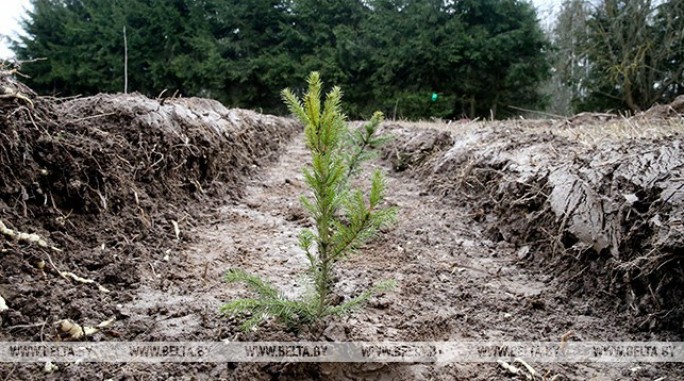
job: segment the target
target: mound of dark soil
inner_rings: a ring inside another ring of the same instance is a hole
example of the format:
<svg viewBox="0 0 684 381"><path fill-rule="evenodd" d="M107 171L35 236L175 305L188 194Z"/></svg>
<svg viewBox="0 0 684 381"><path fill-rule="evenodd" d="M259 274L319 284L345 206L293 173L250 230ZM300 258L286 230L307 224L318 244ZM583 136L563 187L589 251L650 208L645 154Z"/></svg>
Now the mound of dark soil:
<svg viewBox="0 0 684 381"><path fill-rule="evenodd" d="M403 168L405 158L415 157L416 152L429 152L418 161L413 160L415 173L425 178L432 192L452 201L469 205L476 220L486 223L491 240L513 242L519 249L519 259L543 259L554 269L558 278L574 293L600 296L615 295L621 298L618 309L635 317L634 323L640 328L667 328L681 331L684 312L684 146L681 134L639 141L626 139L597 145L583 144L552 133L547 129L531 129L506 125L484 126L478 130L453 134L454 143L445 148L442 143L416 149L414 141L447 142L448 138L434 139L445 133L428 130L411 135L401 128L388 127L398 138L386 154L396 168Z"/></svg>
<svg viewBox="0 0 684 381"><path fill-rule="evenodd" d="M11 308L2 314L2 337L17 340L41 339L50 334L51 322L57 317L77 319L82 316L104 320L116 314L113 306L131 297L128 290L139 282L139 269L148 267L149 258L160 259L170 250L192 239L184 234L202 212L222 195L239 196L244 176L276 156L281 147L300 128L294 121L235 109L229 110L217 102L198 98L153 100L140 95L105 95L65 100L38 97L6 74L0 80L4 94L0 99L0 220L6 227L0 237L0 294ZM67 272L98 283L81 283ZM38 236L18 236L22 232ZM45 241L43 247L37 242L39 238ZM34 329L42 323L46 329Z"/></svg>

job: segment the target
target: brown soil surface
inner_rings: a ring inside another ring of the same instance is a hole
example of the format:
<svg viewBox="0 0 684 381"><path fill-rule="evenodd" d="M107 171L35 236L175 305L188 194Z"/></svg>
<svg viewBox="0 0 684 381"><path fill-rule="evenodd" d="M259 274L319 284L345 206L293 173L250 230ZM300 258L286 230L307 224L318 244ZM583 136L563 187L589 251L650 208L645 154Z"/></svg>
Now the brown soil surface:
<svg viewBox="0 0 684 381"><path fill-rule="evenodd" d="M637 141L626 139L594 144L571 138L550 123L526 128L515 122L431 129L387 124L386 131L396 138L375 164L388 172L388 203L399 207L399 221L338 268L339 295L355 295L380 280L396 279L396 289L374 297L366 308L295 335L271 320L249 334L238 331L237 320L218 315L221 303L245 294L243 287L222 283L222 273L234 266L269 278L290 296L301 291L298 275L306 263L295 239L300 228L311 225L297 198L306 191L300 170L309 158L293 122L225 108L209 100L150 100L133 94L58 101L36 99L34 109L16 99L5 100L0 117L0 160L5 168L0 179L0 219L13 229L41 235L63 252L1 237L0 292L11 309L2 313L2 341L54 341L59 336L52 323L65 317L92 326L115 315L117 322L87 340L192 341L238 340L242 341L313 340L320 331L326 341L432 341L463 340L556 341L571 330L580 341L684 341L682 322L681 203L680 133ZM60 364L60 370L44 375L43 364L0 365L0 379L141 380L320 380L516 380L496 364ZM539 373L558 380L684 380L681 364L531 364ZM97 281L111 292L61 278L55 268ZM179 225L177 238L172 221Z"/></svg>
<svg viewBox="0 0 684 381"><path fill-rule="evenodd" d="M486 237L495 242L511 242L520 253L521 262L552 264L553 274L567 284L567 288L578 295L590 295L598 300L607 292L620 298L635 330L659 328L681 331L684 318L684 288L683 265L684 231L681 226L684 208L684 148L682 144L682 125L677 132L668 127L663 135L636 141L627 137L588 142L570 138L555 126L548 128L530 128L514 123L481 125L479 129L458 133L396 129L399 138L387 154L396 168L413 167L412 172L422 178L431 192L457 205L466 205L474 219L482 223Z"/></svg>

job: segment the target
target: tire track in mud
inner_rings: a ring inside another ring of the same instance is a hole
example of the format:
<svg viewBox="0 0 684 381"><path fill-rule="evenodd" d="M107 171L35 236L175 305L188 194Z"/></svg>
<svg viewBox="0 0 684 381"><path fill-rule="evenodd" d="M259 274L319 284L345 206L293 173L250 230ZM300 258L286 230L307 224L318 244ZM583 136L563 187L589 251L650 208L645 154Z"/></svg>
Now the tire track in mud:
<svg viewBox="0 0 684 381"><path fill-rule="evenodd" d="M556 341L571 329L580 340L640 339L604 322L583 300L570 299L563 291L554 289L551 276L533 268L517 266L518 255L512 246L483 239L483 227L468 215L464 207L447 203L441 198L427 193L422 183L399 173L388 173L387 202L400 207L397 225L381 234L358 253L337 268L339 297L355 296L377 282L387 279L396 279L397 288L372 298L368 306L347 316L332 320L323 335L330 341ZM276 164L261 171L249 181L244 198L220 208L213 221L193 232L199 239L178 257L186 271L182 287L141 288L139 297L125 307L129 315L153 316L155 323L147 327L146 338L162 338L166 340L200 340L239 339L235 321L219 317L217 310L221 303L246 294L243 286L225 284L221 279L227 268L238 267L273 281L287 296L296 296L302 289L298 276L305 267L305 258L297 245L297 232L310 224L298 198L307 191L300 169L309 161L301 136L297 135ZM318 370L323 378L336 380L361 379L481 379L517 379L508 375L496 364L456 364L322 364ZM629 374L630 364L605 365L591 364L533 364L538 372L563 379L619 379ZM233 378L248 374L258 379L268 378L263 367L243 363L235 374L217 370L219 378ZM269 323L258 332L248 334L250 339L271 340L277 327ZM651 375L663 373L648 366Z"/></svg>

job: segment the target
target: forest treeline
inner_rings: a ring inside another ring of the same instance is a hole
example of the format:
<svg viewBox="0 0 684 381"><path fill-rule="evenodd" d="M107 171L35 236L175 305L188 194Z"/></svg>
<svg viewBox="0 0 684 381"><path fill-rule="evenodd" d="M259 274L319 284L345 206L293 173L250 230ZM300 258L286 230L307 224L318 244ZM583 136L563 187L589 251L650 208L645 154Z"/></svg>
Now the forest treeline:
<svg viewBox="0 0 684 381"><path fill-rule="evenodd" d="M648 0L565 1L554 30L543 32L531 2L515 0L32 0L32 9L22 24L26 34L12 43L18 60L29 61L21 67L30 85L39 92L64 96L105 92L135 91L155 97L160 94L211 97L231 106L250 108L277 114L286 112L279 95L282 88L300 86L311 71L320 71L327 84L339 84L345 92L346 112L353 118L363 118L380 109L391 117L414 118L508 117L524 109L549 110L559 113L604 109L636 111L684 92L682 78L684 21L683 0L662 1L655 4Z"/></svg>

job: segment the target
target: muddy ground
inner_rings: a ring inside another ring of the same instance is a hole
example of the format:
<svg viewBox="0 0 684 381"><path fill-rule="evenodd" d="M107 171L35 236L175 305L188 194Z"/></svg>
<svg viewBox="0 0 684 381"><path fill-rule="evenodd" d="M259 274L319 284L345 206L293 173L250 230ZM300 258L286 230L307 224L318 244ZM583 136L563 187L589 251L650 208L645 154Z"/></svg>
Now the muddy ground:
<svg viewBox="0 0 684 381"><path fill-rule="evenodd" d="M369 243L363 252L340 265L338 294L354 296L379 280L396 279L397 288L372 299L368 307L343 318L329 319L324 329L306 329L297 335L270 321L254 332L241 333L236 319L219 316L219 305L246 292L243 288L220 280L227 268L238 267L271 279L287 294L296 296L305 259L297 247L297 231L311 223L297 200L306 190L300 170L308 159L299 127L290 120L264 116L198 99L149 99L136 95L109 95L69 100L38 99L24 90L28 100L15 97L0 99L0 161L4 167L0 181L0 219L11 229L41 235L52 248L1 236L0 293L10 309L3 312L0 334L5 341L54 341L64 335L53 324L63 318L92 326L116 316L114 324L85 340L190 341L235 341L316 340L353 341L453 341L464 340L555 341L572 331L571 341L683 341L681 221L682 186L681 119L651 115L648 120L617 121L585 120L417 125L386 123L383 131L395 137L373 166L385 169L388 177L388 204L399 207L398 223ZM1 379L142 380L300 380L516 380L496 364L60 364L59 370L45 375L42 364L0 364ZM548 380L669 380L684 379L682 364L530 364ZM98 283L110 292L59 274L69 271Z"/></svg>

